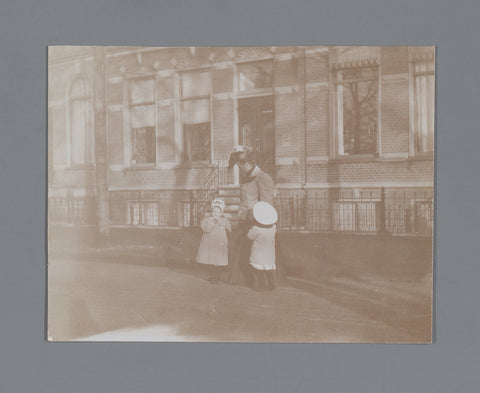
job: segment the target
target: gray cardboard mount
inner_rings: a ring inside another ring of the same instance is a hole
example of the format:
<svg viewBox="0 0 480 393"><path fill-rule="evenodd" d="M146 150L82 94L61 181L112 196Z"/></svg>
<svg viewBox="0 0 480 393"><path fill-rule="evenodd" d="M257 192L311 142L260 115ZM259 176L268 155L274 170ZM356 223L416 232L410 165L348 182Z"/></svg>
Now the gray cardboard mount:
<svg viewBox="0 0 480 393"><path fill-rule="evenodd" d="M0 129L0 224L0 392L182 392L236 393L261 392L476 392L480 383L480 340L480 317L478 311L480 268L478 263L479 215L478 201L480 192L478 179L480 135L478 131L478 112L480 105L480 53L478 47L480 8L476 1L418 0L387 2L382 0L314 1L256 0L228 1L59 1L3 1L0 16ZM46 151L47 45L149 45L156 46L211 45L321 45L325 44L364 45L437 45L435 292L435 342L429 345L350 344L201 344L137 343L50 343L45 340L46 248Z"/></svg>

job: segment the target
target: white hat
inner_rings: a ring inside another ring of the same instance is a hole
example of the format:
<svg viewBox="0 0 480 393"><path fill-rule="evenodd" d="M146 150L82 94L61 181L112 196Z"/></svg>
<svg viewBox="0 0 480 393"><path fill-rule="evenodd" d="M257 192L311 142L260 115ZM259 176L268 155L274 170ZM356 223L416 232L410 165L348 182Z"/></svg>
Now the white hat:
<svg viewBox="0 0 480 393"><path fill-rule="evenodd" d="M225 206L225 202L223 200L219 199L214 199L211 204L211 208L217 207L220 208L221 211L223 215L223 213Z"/></svg>
<svg viewBox="0 0 480 393"><path fill-rule="evenodd" d="M278 214L274 207L270 204L264 201L260 201L255 204L253 208L253 215L256 221L263 225L272 225L276 223L278 219Z"/></svg>

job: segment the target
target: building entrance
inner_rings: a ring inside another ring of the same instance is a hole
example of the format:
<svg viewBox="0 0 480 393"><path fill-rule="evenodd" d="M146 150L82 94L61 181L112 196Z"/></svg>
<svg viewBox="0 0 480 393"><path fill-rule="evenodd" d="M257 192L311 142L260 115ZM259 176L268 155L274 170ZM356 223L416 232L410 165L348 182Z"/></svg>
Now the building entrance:
<svg viewBox="0 0 480 393"><path fill-rule="evenodd" d="M238 100L239 122L239 143L252 148L257 164L263 171L267 173L275 180L275 156L274 133L274 113L273 96L267 96L243 98Z"/></svg>

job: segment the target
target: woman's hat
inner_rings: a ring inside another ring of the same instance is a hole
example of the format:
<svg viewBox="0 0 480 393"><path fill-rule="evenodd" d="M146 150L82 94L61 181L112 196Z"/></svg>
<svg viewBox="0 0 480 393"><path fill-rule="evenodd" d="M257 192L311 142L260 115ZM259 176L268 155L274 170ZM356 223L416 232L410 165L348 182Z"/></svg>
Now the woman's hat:
<svg viewBox="0 0 480 393"><path fill-rule="evenodd" d="M248 151L248 147L243 145L235 145L233 149L233 152L241 152L246 153Z"/></svg>
<svg viewBox="0 0 480 393"><path fill-rule="evenodd" d="M230 156L228 169L229 168L233 168L236 164L242 163L248 160L252 162L253 158L251 151L252 150L250 147L241 145L235 145L233 149L233 151Z"/></svg>
<svg viewBox="0 0 480 393"><path fill-rule="evenodd" d="M276 223L278 219L278 215L276 209L270 204L264 201L260 201L255 204L253 208L253 216L257 222L263 225L272 225Z"/></svg>
<svg viewBox="0 0 480 393"><path fill-rule="evenodd" d="M218 199L214 199L211 204L211 208L217 207L220 208L221 211L223 215L223 213L225 206L225 202L222 200Z"/></svg>

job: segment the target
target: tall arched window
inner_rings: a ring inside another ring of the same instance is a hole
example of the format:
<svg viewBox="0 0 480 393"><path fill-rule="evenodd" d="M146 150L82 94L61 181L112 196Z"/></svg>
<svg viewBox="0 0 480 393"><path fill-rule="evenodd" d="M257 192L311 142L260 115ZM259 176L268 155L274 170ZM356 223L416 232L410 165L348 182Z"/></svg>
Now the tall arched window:
<svg viewBox="0 0 480 393"><path fill-rule="evenodd" d="M69 104L70 150L72 166L77 166L90 165L94 163L94 143L93 120L91 97L87 84L84 78L79 76L71 83L68 94Z"/></svg>

